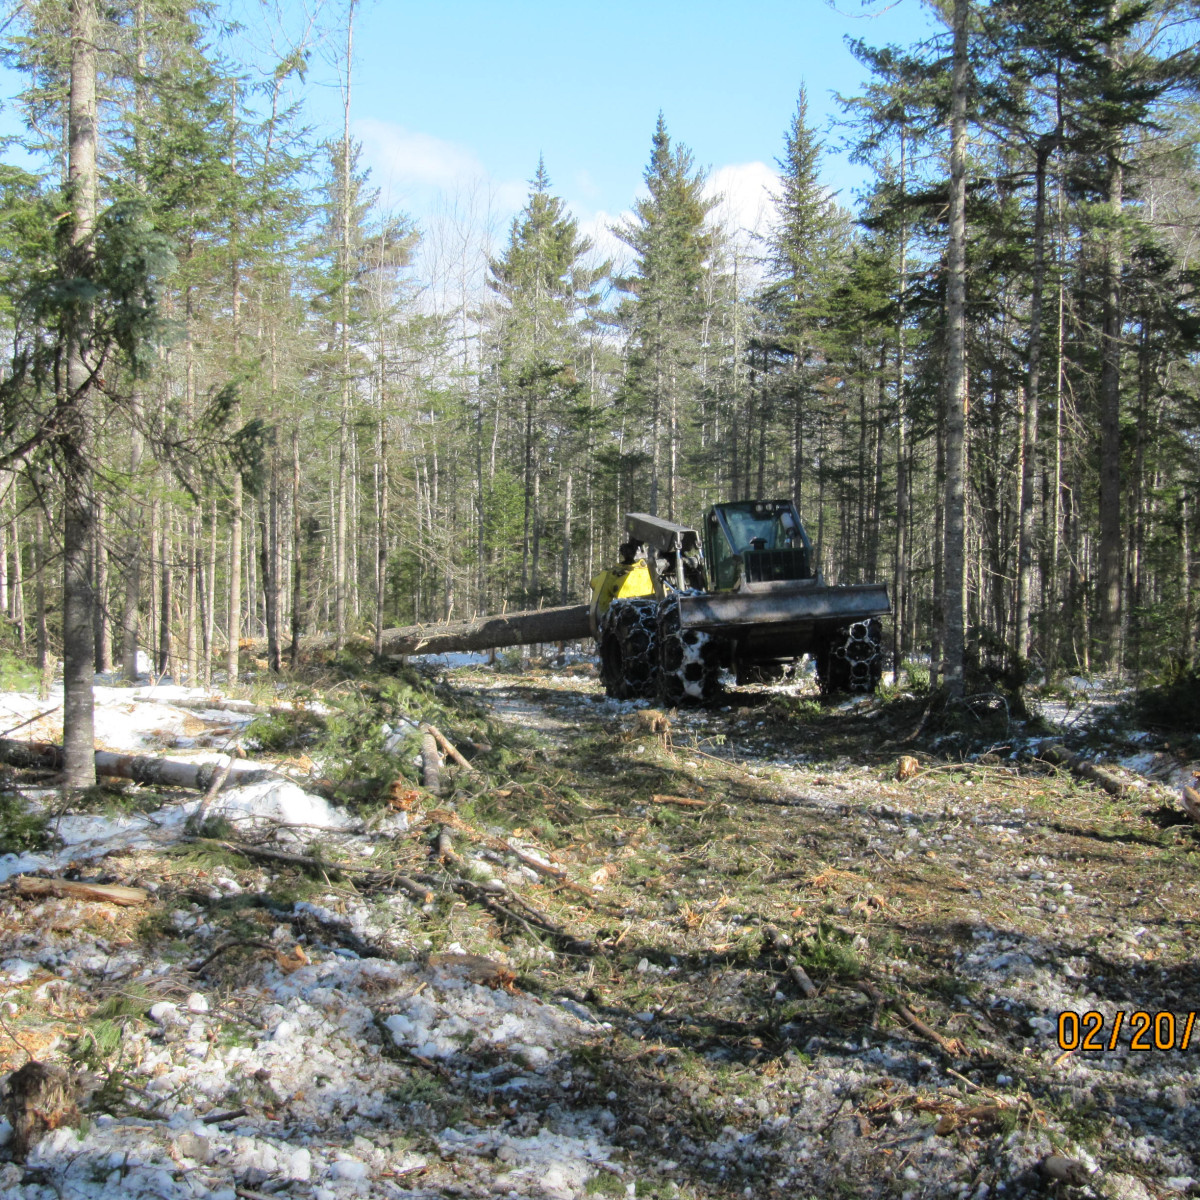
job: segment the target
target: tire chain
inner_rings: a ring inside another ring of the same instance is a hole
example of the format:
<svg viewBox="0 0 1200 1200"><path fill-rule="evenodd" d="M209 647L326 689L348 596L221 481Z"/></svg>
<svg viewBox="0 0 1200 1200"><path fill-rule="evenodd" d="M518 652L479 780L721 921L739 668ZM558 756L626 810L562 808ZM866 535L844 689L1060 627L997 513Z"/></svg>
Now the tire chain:
<svg viewBox="0 0 1200 1200"><path fill-rule="evenodd" d="M654 698L657 692L658 633L657 604L653 597L615 600L606 614L602 631L602 671L607 694L619 699ZM620 678L609 676L610 667L609 656L604 653L604 647L610 637L618 644L620 657Z"/></svg>
<svg viewBox="0 0 1200 1200"><path fill-rule="evenodd" d="M708 632L680 629L679 595L692 593L671 593L659 608L659 651L661 666L661 694L663 702L670 705L682 703L708 703L720 692L719 671L713 660L720 645Z"/></svg>
<svg viewBox="0 0 1200 1200"><path fill-rule="evenodd" d="M836 673L838 683L851 693L872 693L882 675L883 655L881 619L873 617L866 620L855 622L838 630L838 640L831 650L831 671Z"/></svg>

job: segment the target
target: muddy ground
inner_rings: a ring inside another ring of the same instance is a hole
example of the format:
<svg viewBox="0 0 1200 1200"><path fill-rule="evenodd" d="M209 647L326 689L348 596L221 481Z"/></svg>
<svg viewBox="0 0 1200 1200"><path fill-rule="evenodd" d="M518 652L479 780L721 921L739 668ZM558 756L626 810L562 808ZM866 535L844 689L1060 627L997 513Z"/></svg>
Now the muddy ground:
<svg viewBox="0 0 1200 1200"><path fill-rule="evenodd" d="M1200 833L1173 802L1196 746L1168 731L1139 729L1082 680L1047 697L1040 718L1019 722L998 698L939 713L917 692L823 705L810 684L734 690L716 710L654 714L605 699L587 662L564 668L438 668L424 685L309 681L301 707L245 729L252 755L288 769L306 792L349 803L353 826L315 828L213 807L203 828L160 819L190 800L127 787L92 798L102 817L155 819L174 835L78 863L76 876L148 888L150 903L134 908L0 893L0 1054L10 1070L31 1056L84 1073L81 1110L0 1171L0 1191L9 1196L340 1196L973 1197L1049 1194L1137 1198L1200 1193L1200 1064L1200 972L1193 943L1200 914ZM404 718L432 720L472 757L470 769L450 766L438 798L417 787L417 734ZM1126 764L1120 796L1040 759L1043 738ZM49 805L38 780L14 772L8 798ZM189 713L205 721L229 742L230 715ZM332 734L297 714L321 701ZM355 692L357 708L338 716L338 698Z"/></svg>

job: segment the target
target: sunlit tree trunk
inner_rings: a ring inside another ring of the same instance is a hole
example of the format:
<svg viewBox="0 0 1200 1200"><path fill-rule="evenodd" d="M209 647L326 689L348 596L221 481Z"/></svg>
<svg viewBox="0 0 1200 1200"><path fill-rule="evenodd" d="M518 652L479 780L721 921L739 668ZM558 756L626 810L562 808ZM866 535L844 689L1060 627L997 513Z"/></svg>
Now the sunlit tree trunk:
<svg viewBox="0 0 1200 1200"><path fill-rule="evenodd" d="M93 683L95 656L92 585L89 560L95 521L94 479L90 462L92 423L89 370L86 360L88 316L81 314L68 332L66 392L60 395L61 446L63 469L63 632L64 670L63 739L63 785L76 789L95 785ZM87 260L96 217L98 124L96 102L98 23L95 0L71 0L71 72L69 102L69 146L68 177L72 221L70 258L77 270Z"/></svg>
<svg viewBox="0 0 1200 1200"><path fill-rule="evenodd" d="M964 660L966 625L966 564L967 382L965 348L965 237L965 164L967 133L967 30L970 0L954 0L953 17L954 42L951 88L951 129L949 242L947 250L946 480L943 571L944 656L943 685L950 696L961 696L964 688Z"/></svg>

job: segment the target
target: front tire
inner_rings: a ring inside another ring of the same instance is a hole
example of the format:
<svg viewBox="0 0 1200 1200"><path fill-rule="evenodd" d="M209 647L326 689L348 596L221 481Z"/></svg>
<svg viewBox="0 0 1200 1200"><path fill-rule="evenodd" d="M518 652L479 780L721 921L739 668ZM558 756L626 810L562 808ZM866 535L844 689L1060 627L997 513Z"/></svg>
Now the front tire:
<svg viewBox="0 0 1200 1200"><path fill-rule="evenodd" d="M657 602L652 598L616 599L606 613L600 641L600 672L607 696L618 700L653 699L658 691L658 649Z"/></svg>

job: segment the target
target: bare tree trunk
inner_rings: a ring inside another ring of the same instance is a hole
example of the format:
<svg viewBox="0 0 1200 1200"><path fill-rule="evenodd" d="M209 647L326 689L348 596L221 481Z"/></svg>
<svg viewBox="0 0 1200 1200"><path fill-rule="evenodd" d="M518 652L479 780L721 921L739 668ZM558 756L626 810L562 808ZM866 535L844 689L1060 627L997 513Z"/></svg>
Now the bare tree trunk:
<svg viewBox="0 0 1200 1200"><path fill-rule="evenodd" d="M905 311L904 300L907 284L907 222L901 222L899 256L899 301L896 332L896 402L897 424L896 463L896 531L894 577L894 625L893 684L898 683L901 664L907 650L906 637L906 622L908 614L908 527L910 512L908 465L908 409L905 391ZM906 132L901 125L899 186L902 203L906 192Z"/></svg>
<svg viewBox="0 0 1200 1200"><path fill-rule="evenodd" d="M41 507L36 510L34 537L35 605L35 626L36 664L40 673L44 676L47 668L48 658L48 637L45 582L46 558L45 527Z"/></svg>
<svg viewBox="0 0 1200 1200"><path fill-rule="evenodd" d="M1099 397L1100 476L1099 481L1099 568L1097 584L1099 608L1096 636L1096 656L1101 667L1120 667L1121 574L1123 534L1121 526L1121 436L1120 421L1121 293L1122 251L1120 230L1114 227L1106 233L1103 270L1103 309L1101 339L1101 371ZM1122 211L1123 168L1115 148L1109 154L1108 191L1107 200L1114 225Z"/></svg>
<svg viewBox="0 0 1200 1200"><path fill-rule="evenodd" d="M967 64L969 0L953 0L953 42L949 241L947 249L946 478L943 599L945 630L943 682L949 696L961 696L964 688L964 660L966 625L966 562L967 382L965 348L966 317L965 310L965 164L967 133Z"/></svg>
<svg viewBox="0 0 1200 1200"><path fill-rule="evenodd" d="M125 591L122 618L122 674L128 681L136 681L139 625L139 612L141 600L141 511L139 507L130 515L131 527L125 542ZM140 438L134 433L134 450L131 457L135 460L130 474L135 475L141 452Z"/></svg>
<svg viewBox="0 0 1200 1200"><path fill-rule="evenodd" d="M8 560L9 548L8 541L9 523L4 513L5 506L14 490L14 475L10 472L0 472L0 616L13 617L13 608L10 598Z"/></svg>
<svg viewBox="0 0 1200 1200"><path fill-rule="evenodd" d="M1180 500L1181 546L1180 573L1180 583L1182 595L1182 638L1185 662L1190 665L1194 662L1196 650L1196 630L1191 573L1191 566L1189 510L1189 497L1186 489L1183 489Z"/></svg>
<svg viewBox="0 0 1200 1200"><path fill-rule="evenodd" d="M84 357L88 329L77 326L70 331L67 350L67 392L61 397L63 428L60 443L64 467L63 528L64 765L62 782L71 789L95 784L93 683L95 655L92 591L89 560L95 520L94 480L89 457L92 438L89 369ZM68 178L72 218L70 262L77 269L90 253L97 206L96 166L98 135L96 91L98 24L95 0L71 0L71 73L69 103L69 147Z"/></svg>
<svg viewBox="0 0 1200 1200"><path fill-rule="evenodd" d="M158 659L158 673L163 676L171 671L172 639L171 607L173 579L172 560L173 552L170 515L164 511L163 516L161 539L161 557L160 580L161 590Z"/></svg>
<svg viewBox="0 0 1200 1200"><path fill-rule="evenodd" d="M292 568L292 600L290 665L293 671L298 665L299 643L303 613L301 521L300 516L300 467L298 430L293 427L292 436L292 533L293 545Z"/></svg>
<svg viewBox="0 0 1200 1200"><path fill-rule="evenodd" d="M347 566L348 552L347 537L351 423L350 335L349 327L350 283L351 167L350 124L352 71L354 0L348 0L343 95L343 126L340 210L340 337L342 388L339 438L335 546L335 628L339 648L343 644L346 631L348 576Z"/></svg>
<svg viewBox="0 0 1200 1200"><path fill-rule="evenodd" d="M186 659L187 683L193 687L197 685L199 675L198 598L197 594L199 579L199 550L197 518L194 511L189 514L187 540L187 572Z"/></svg>
<svg viewBox="0 0 1200 1200"><path fill-rule="evenodd" d="M563 530L563 541L561 573L560 603L566 606L569 595L570 561L571 540L572 476L568 471L564 503Z"/></svg>
<svg viewBox="0 0 1200 1200"><path fill-rule="evenodd" d="M1016 616L1014 641L1019 670L1023 670L1031 652L1030 611L1031 604L1035 506L1034 501L1036 474L1040 388L1040 368L1045 267L1045 236L1046 166L1054 141L1045 141L1038 145L1035 174L1035 202L1033 232L1033 259L1028 356L1020 487Z"/></svg>
<svg viewBox="0 0 1200 1200"><path fill-rule="evenodd" d="M377 658L382 656L382 638L386 589L388 543L387 538L387 527L390 499L387 432L385 418L381 411L378 427L379 455L379 479L377 487L377 517L374 640L374 653ZM381 410L385 393L381 391Z"/></svg>
<svg viewBox="0 0 1200 1200"><path fill-rule="evenodd" d="M96 603L94 611L95 668L99 672L108 673L112 668L112 641L109 602L109 559L105 524L106 508L102 499L98 497L95 511L96 519L93 550L93 561Z"/></svg>
<svg viewBox="0 0 1200 1200"><path fill-rule="evenodd" d="M27 619L25 599L23 553L19 520L15 516L12 523L13 563L12 602L13 619L17 626L18 638L23 647L27 642Z"/></svg>

